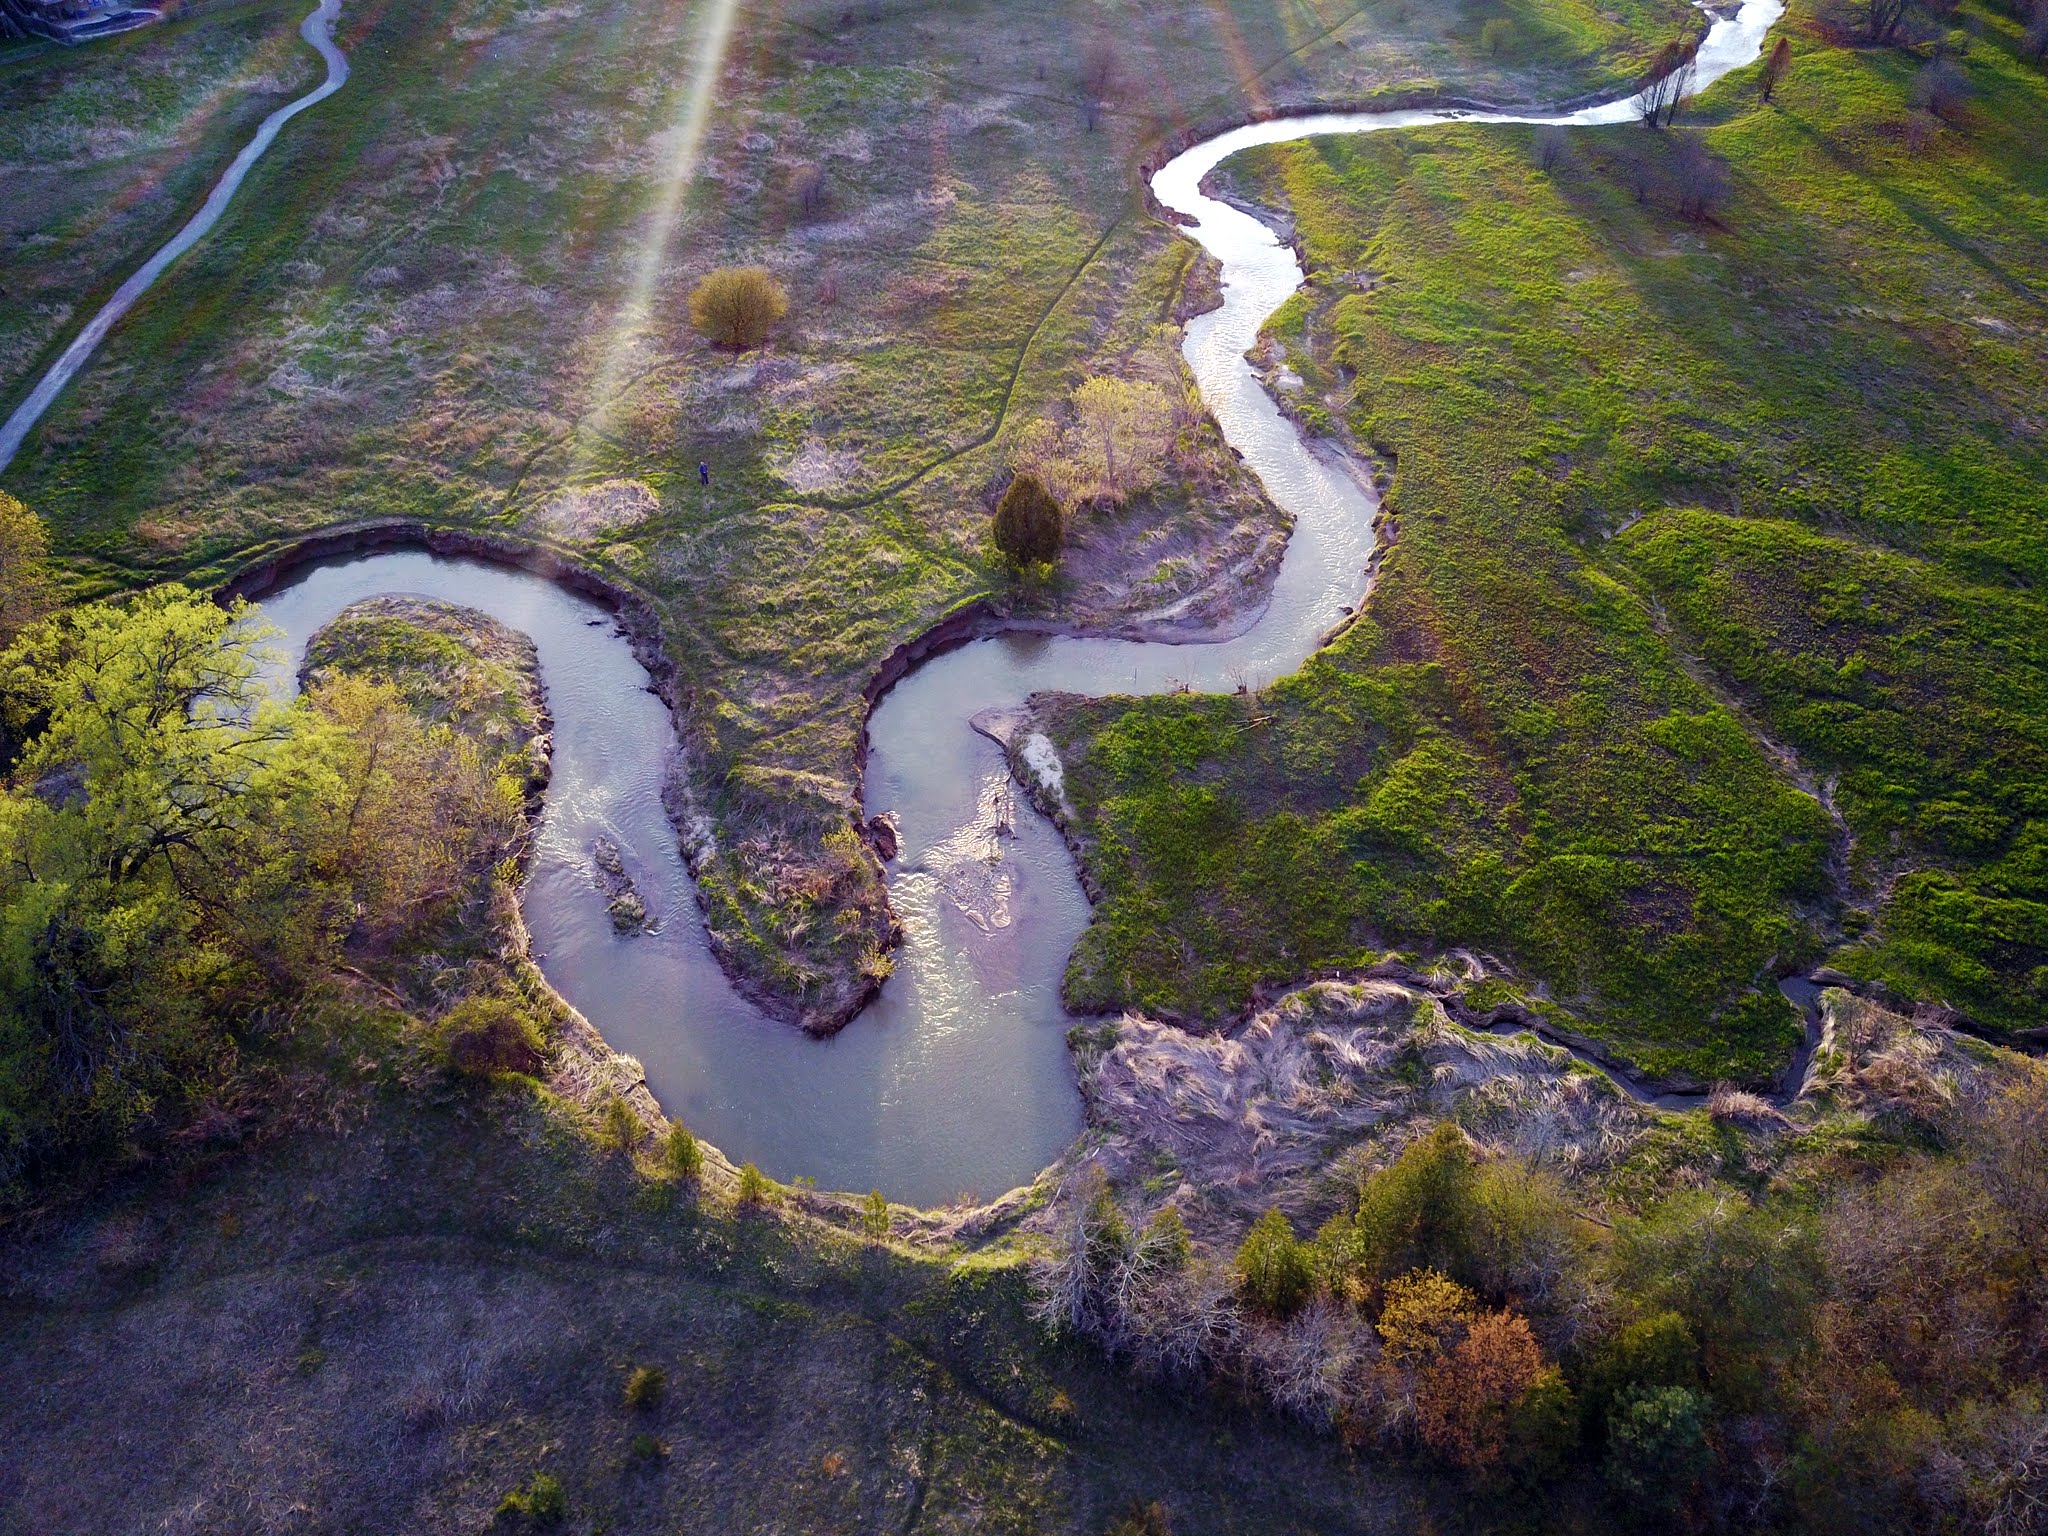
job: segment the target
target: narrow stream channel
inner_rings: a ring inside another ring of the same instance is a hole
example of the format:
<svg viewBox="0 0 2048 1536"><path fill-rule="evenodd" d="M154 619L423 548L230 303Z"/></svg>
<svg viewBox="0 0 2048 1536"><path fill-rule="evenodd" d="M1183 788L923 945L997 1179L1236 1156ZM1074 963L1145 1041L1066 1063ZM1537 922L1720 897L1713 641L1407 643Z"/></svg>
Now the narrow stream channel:
<svg viewBox="0 0 2048 1536"><path fill-rule="evenodd" d="M1224 305L1188 325L1184 351L1210 411L1295 527L1268 605L1238 636L1206 645L1015 635L978 642L926 662L884 697L872 718L866 809L897 816L903 847L889 889L909 936L881 998L834 1039L820 1042L765 1017L734 992L714 960L658 791L674 732L639 665L602 610L535 575L419 553L386 553L312 567L262 603L294 660L313 631L351 601L385 592L419 593L476 606L535 638L556 726L554 780L524 905L543 971L616 1048L639 1057L661 1104L736 1159L835 1188L881 1188L894 1198L932 1204L969 1191L986 1198L1027 1180L1060 1153L1081 1127L1057 985L1088 912L1071 862L1055 830L1015 800L999 752L967 724L975 713L1053 689L1103 694L1258 685L1297 668L1363 594L1376 506L1347 473L1323 460L1281 416L1244 357L1262 322L1303 280L1293 252L1254 218L1200 194L1200 180L1230 153L1258 144L1449 122L1597 125L1631 120L1626 98L1570 113L1429 111L1330 114L1248 124L1188 149L1153 176L1158 201L1193 220L1187 232L1222 262ZM644 937L615 936L589 869L589 844L601 832L619 845L658 922ZM1700 88L1756 58L1781 0L1749 0L1736 16L1715 20L1698 60Z"/></svg>
<svg viewBox="0 0 2048 1536"><path fill-rule="evenodd" d="M6 468L36 423L82 368L105 337L173 263L214 227L249 173L289 120L337 92L349 77L348 61L332 41L332 27L339 13L340 0L322 0L300 25L300 36L320 54L327 71L322 81L309 91L267 115L248 144L235 157L200 207L177 233L126 279L66 348L0 428L0 471Z"/></svg>

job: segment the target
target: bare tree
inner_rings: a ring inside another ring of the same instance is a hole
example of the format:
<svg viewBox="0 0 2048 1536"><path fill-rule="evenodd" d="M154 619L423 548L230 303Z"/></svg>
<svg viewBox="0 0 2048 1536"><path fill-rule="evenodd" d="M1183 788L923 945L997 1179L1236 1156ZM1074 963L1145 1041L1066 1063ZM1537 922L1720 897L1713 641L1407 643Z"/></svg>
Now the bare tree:
<svg viewBox="0 0 2048 1536"><path fill-rule="evenodd" d="M1553 171L1563 163L1568 153L1569 136L1566 130L1560 126L1552 124L1537 127L1533 139L1533 147L1539 168L1548 173Z"/></svg>
<svg viewBox="0 0 2048 1536"><path fill-rule="evenodd" d="M1893 40L1907 10L1908 0L1865 0L1866 29L1870 42L1887 45Z"/></svg>
<svg viewBox="0 0 2048 1536"><path fill-rule="evenodd" d="M1910 96L1912 104L1945 121L1952 122L1959 116L1970 95L1971 83L1965 71L1951 59L1935 59L1922 68L1913 80Z"/></svg>
<svg viewBox="0 0 2048 1536"><path fill-rule="evenodd" d="M1091 40L1083 50L1079 63L1079 82L1082 94L1082 104L1087 130L1093 133L1099 124L1101 113L1118 79L1119 63L1116 51L1107 38L1098 37Z"/></svg>
<svg viewBox="0 0 2048 1536"><path fill-rule="evenodd" d="M807 164L797 168L792 177L791 189L802 217L807 220L813 220L821 216L829 202L829 188L824 168L815 164Z"/></svg>
<svg viewBox="0 0 2048 1536"><path fill-rule="evenodd" d="M1688 133L1676 137L1673 147L1673 162L1676 175L1674 201L1680 216L1699 224L1712 220L1726 202L1731 190L1731 179L1726 165L1712 153L1696 135Z"/></svg>
<svg viewBox="0 0 2048 1536"><path fill-rule="evenodd" d="M1775 90L1789 72L1791 65L1791 52L1788 39L1780 35L1762 70L1760 94L1763 101L1767 103L1771 101Z"/></svg>
<svg viewBox="0 0 2048 1536"><path fill-rule="evenodd" d="M1681 104L1692 91L1697 72L1696 43L1688 39L1674 39L1661 49L1639 84L1635 102L1639 117L1646 127L1654 129L1670 126L1674 122Z"/></svg>
<svg viewBox="0 0 2048 1536"><path fill-rule="evenodd" d="M2032 19L2025 33L2025 44L2028 51L2037 60L2048 59L2048 0L2038 0L2033 9Z"/></svg>

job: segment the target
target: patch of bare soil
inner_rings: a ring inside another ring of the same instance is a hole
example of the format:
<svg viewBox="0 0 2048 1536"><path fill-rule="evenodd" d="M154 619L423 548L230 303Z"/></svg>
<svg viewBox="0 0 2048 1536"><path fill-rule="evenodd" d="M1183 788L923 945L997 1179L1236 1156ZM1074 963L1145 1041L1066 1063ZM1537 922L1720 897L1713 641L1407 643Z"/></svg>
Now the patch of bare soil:
<svg viewBox="0 0 2048 1536"><path fill-rule="evenodd" d="M1060 1192L1029 1224L1035 1230L1058 1231L1084 1170L1100 1167L1115 1188L1141 1193L1142 1204L1175 1204L1198 1243L1228 1253L1257 1215L1277 1206L1302 1230L1311 1230L1354 1193L1362 1174L1391 1160L1411 1138L1453 1117L1485 1153L1550 1168L1598 1207L1660 1128L1702 1114L1739 1134L1734 1161L1703 1147L1658 1165L1657 1193L1705 1185L1728 1168L1767 1175L1789 1131L1827 1124L1935 1131L1955 1111L1979 1104L2026 1066L2025 1059L1960 1034L1935 1010L1908 1015L1840 989L1823 993L1821 1038L1813 1070L1786 1109L1727 1087L1700 1096L1684 1111L1648 1105L1566 1050L1525 1033L1505 1036L1473 1032L1452 1021L1442 995L1408 983L1372 979L1305 985L1223 1034L1197 1035L1132 1014L1101 1031L1083 1050L1082 1086L1091 1131L1049 1178Z"/></svg>

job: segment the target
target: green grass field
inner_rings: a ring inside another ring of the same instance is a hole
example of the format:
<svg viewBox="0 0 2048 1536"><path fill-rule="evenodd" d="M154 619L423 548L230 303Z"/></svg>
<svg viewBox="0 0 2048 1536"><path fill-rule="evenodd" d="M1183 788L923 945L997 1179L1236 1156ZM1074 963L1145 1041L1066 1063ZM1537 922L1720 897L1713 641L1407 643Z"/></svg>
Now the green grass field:
<svg viewBox="0 0 2048 1536"><path fill-rule="evenodd" d="M1224 168L1243 190L1296 216L1313 280L1272 327L1307 380L1304 419L1392 459L1397 542L1362 618L1329 651L1255 701L1272 723L1244 730L1245 701L1178 698L1050 706L1091 868L1108 893L1069 973L1077 1000L1213 1017L1240 1006L1253 985L1365 960L1382 947L1483 946L1511 960L1579 1028L1653 1073L1760 1080L1778 1069L1798 1032L1769 975L1822 960L2002 1030L2040 1024L2048 1007L2048 618L2036 591L2048 560L2041 403L2048 293L2048 81L2003 13L1962 12L1969 104L1946 125L1908 102L1928 52L1832 46L1807 9L1789 20L1795 63L1774 104L1759 102L1754 70L1726 81L1686 117L1683 146L1635 126L1576 133L1551 167L1529 130L1453 129L1258 150ZM1681 208L1686 184L1726 185L1709 210Z"/></svg>

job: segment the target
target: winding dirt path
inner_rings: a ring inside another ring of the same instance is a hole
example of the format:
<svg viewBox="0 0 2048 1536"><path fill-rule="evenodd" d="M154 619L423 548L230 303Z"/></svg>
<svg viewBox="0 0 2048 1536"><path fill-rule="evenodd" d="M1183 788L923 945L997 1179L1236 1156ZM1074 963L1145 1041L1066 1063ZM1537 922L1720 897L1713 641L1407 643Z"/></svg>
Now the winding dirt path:
<svg viewBox="0 0 2048 1536"><path fill-rule="evenodd" d="M0 471L7 467L36 423L86 364L97 347L160 277L215 226L252 168L292 118L336 93L349 77L349 63L332 40L332 27L338 16L340 0L321 0L300 26L300 36L318 52L328 67L325 79L308 92L272 112L230 164L203 203L182 228L124 282L64 350L0 429Z"/></svg>

